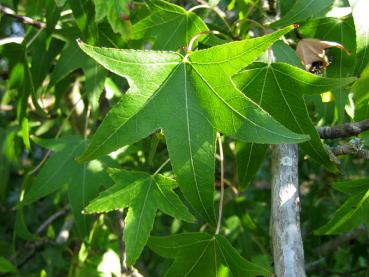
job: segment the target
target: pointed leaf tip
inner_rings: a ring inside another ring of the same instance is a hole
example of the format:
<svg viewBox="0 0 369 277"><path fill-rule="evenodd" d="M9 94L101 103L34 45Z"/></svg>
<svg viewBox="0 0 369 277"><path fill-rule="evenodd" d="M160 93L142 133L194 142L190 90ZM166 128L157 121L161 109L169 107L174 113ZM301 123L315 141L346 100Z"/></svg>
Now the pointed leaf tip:
<svg viewBox="0 0 369 277"><path fill-rule="evenodd" d="M293 27L296 29L300 27L300 25L298 24L293 24Z"/></svg>

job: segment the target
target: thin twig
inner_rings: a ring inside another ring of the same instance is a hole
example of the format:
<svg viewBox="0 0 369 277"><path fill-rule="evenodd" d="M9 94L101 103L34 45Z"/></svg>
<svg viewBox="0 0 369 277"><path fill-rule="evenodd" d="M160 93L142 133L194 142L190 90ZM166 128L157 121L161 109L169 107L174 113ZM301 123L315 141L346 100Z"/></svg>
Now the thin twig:
<svg viewBox="0 0 369 277"><path fill-rule="evenodd" d="M90 114L91 110L89 105L88 105L86 113L85 121L84 134L84 138L86 139L88 135L88 126Z"/></svg>
<svg viewBox="0 0 369 277"><path fill-rule="evenodd" d="M169 164L170 159L169 158L154 172L153 176L157 175L165 166L168 162Z"/></svg>
<svg viewBox="0 0 369 277"><path fill-rule="evenodd" d="M183 60L183 62L185 62L187 61L189 56L192 51L193 45L196 40L201 36L203 35L214 34L219 34L221 33L215 30L210 30L208 31L203 31L198 33L192 37L189 43L189 44L186 49L186 54Z"/></svg>
<svg viewBox="0 0 369 277"><path fill-rule="evenodd" d="M76 109L78 103L82 100L85 93L83 94L82 94L80 98L73 106L73 107L70 112L64 120L59 128L59 129L55 137L55 138L59 138L61 134L65 123L69 120L73 113ZM39 163L40 164L36 165L34 169L27 173L28 176L35 174L42 166L46 161L50 155L52 151L50 150L48 150L43 158Z"/></svg>
<svg viewBox="0 0 369 277"><path fill-rule="evenodd" d="M124 276L132 273L132 268L128 266L127 267L126 258L127 260L126 253L126 248L123 236L125 226L124 217L124 209L120 209L116 211L117 222L118 224L118 237L120 254L119 257L120 257L121 271L121 276Z"/></svg>
<svg viewBox="0 0 369 277"><path fill-rule="evenodd" d="M219 133L217 133L217 137L219 148L219 156L221 173L220 180L220 185L221 189L220 194L220 199L218 213L218 220L216 229L215 233L216 235L219 234L221 225L223 209L224 195L224 157L222 144L221 137Z"/></svg>
<svg viewBox="0 0 369 277"><path fill-rule="evenodd" d="M68 208L62 208L64 209L60 210L53 214L41 224L38 228L35 233L38 235L39 235L50 225L56 220L61 217L68 213Z"/></svg>
<svg viewBox="0 0 369 277"><path fill-rule="evenodd" d="M364 159L369 160L369 150L365 149L364 147L365 147L361 140L357 138L351 140L347 144L331 147L327 145L324 145L329 155L331 160L337 164L340 164L340 160L336 157L338 156L345 155L351 155Z"/></svg>
<svg viewBox="0 0 369 277"><path fill-rule="evenodd" d="M33 26L37 28L43 29L46 28L46 24L42 22L38 21L26 16L23 16L16 14L16 12L9 8L2 5L0 5L0 12L4 13L7 16L12 17L16 19L24 24Z"/></svg>
<svg viewBox="0 0 369 277"><path fill-rule="evenodd" d="M326 139L343 138L348 137L355 136L368 130L369 130L369 119L368 119L361 121L357 122L347 123L330 127L321 127L317 128L317 130L321 138Z"/></svg>
<svg viewBox="0 0 369 277"><path fill-rule="evenodd" d="M337 248L341 246L343 244L357 238L358 237L367 233L367 228L363 225L358 228L352 231L348 232L336 237L333 239L325 243L313 250L313 251L316 255L323 256L331 252L335 252Z"/></svg>

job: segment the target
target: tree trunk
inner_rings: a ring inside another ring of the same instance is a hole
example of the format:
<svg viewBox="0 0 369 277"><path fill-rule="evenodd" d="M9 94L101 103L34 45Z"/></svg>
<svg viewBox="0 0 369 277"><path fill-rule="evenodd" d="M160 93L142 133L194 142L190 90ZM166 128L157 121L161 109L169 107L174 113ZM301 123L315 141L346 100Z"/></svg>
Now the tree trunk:
<svg viewBox="0 0 369 277"><path fill-rule="evenodd" d="M298 148L296 144L290 145L282 144L284 145L277 145L273 147L272 162L272 200L271 223L271 232L275 272L277 277L301 277L305 276L303 244L302 242L300 226L300 218L299 213L300 209L298 183Z"/></svg>

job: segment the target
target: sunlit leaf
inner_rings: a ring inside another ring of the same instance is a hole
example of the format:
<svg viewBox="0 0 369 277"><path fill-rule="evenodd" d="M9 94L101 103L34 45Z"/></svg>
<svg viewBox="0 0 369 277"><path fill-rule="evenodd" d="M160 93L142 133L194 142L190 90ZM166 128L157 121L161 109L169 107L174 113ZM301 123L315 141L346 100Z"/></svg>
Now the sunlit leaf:
<svg viewBox="0 0 369 277"><path fill-rule="evenodd" d="M127 78L131 87L129 91L111 111L97 131L89 148L78 160L87 161L103 154L109 153L125 145L133 143L147 136L161 127L164 132L172 165L182 191L191 204L210 222L214 223L215 219L213 202L214 180L215 130L241 140L263 143L294 143L306 141L308 137L304 135L297 135L282 126L256 104L240 92L235 86L230 77L253 61L281 36L293 28L291 26L272 34L254 39L220 45L204 50L194 52L185 58L178 53L170 52L123 50L94 47L81 43L80 48L105 67L115 73Z"/></svg>

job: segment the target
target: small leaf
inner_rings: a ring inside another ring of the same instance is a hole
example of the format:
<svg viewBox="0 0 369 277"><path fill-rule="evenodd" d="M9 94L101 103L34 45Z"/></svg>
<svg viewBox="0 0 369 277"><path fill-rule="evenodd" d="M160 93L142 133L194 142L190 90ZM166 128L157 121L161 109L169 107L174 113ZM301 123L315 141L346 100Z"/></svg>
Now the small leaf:
<svg viewBox="0 0 369 277"><path fill-rule="evenodd" d="M269 268L265 268L256 264L250 262L241 257L238 253L224 237L219 235L214 236L206 233L185 233L177 235L173 235L165 237L151 237L147 245L159 255L169 259L174 259L174 261L164 276L202 276L206 277L221 276L238 276L243 277L260 275L265 276L269 276L271 272Z"/></svg>
<svg viewBox="0 0 369 277"><path fill-rule="evenodd" d="M179 219L194 223L194 218L189 212L180 199L172 190L177 186L174 180L160 175L152 176L143 172L139 172L111 169L110 174L116 184L104 192L87 206L85 210L87 213L106 212L122 208L129 208L125 221L124 240L126 244L127 262L130 265L134 264L137 259L140 255L148 239L158 209L167 214Z"/></svg>
<svg viewBox="0 0 369 277"><path fill-rule="evenodd" d="M131 38L135 40L145 38L155 38L154 49L169 50L177 50L178 48L187 46L192 37L201 32L208 30L207 26L200 17L193 13L187 11L183 8L177 5L165 1L152 0L146 1L152 11L150 15L134 25L132 29L132 36Z"/></svg>
<svg viewBox="0 0 369 277"><path fill-rule="evenodd" d="M114 32L122 34L124 36L128 36L130 31L130 24L128 20L124 20L124 16L128 18L129 13L128 4L129 0L108 0L110 1L102 0L94 0L95 4L95 20L98 22L102 21L106 17Z"/></svg>

